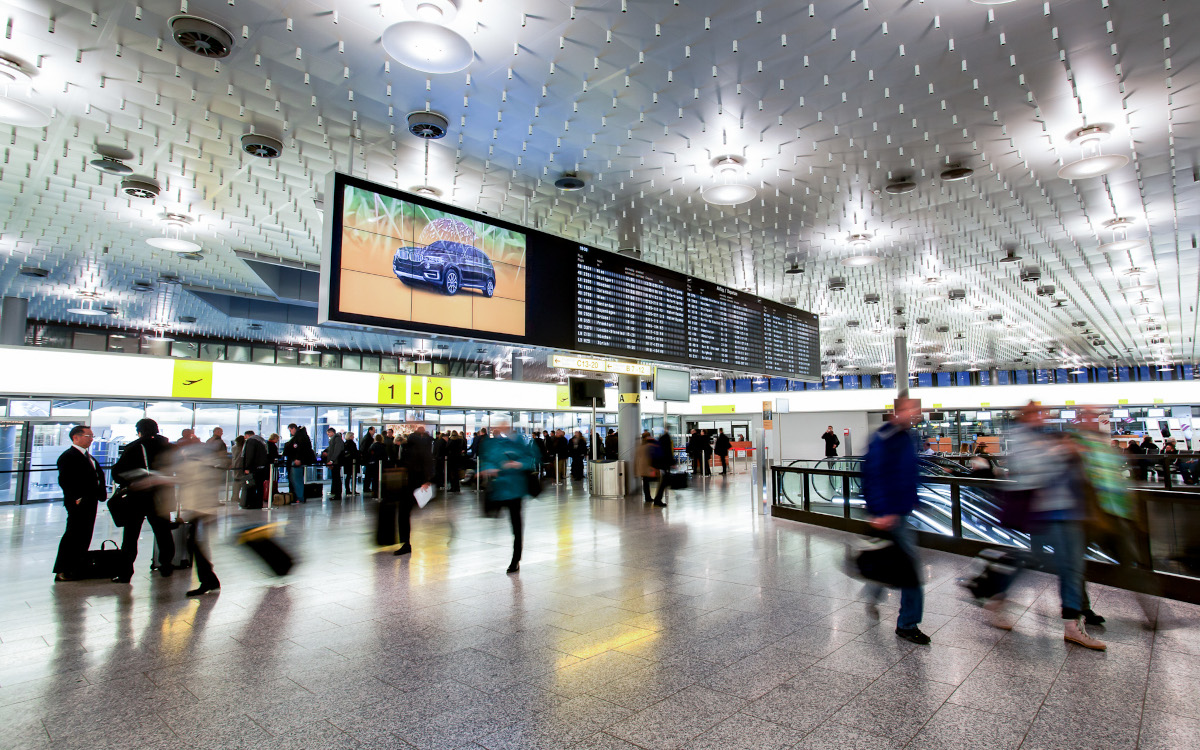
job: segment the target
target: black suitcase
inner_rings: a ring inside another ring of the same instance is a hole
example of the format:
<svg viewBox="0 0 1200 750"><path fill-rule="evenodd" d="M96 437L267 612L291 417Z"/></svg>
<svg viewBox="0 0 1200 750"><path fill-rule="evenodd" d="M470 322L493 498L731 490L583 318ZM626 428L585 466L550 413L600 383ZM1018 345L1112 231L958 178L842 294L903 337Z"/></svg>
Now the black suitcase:
<svg viewBox="0 0 1200 750"><path fill-rule="evenodd" d="M277 542L274 538L276 524L266 524L245 529L238 535L238 542L245 545L258 555L271 569L277 577L286 575L294 565L294 560L290 553Z"/></svg>
<svg viewBox="0 0 1200 750"><path fill-rule="evenodd" d="M324 485L320 483L304 483L304 500L321 500L324 493Z"/></svg>
<svg viewBox="0 0 1200 750"><path fill-rule="evenodd" d="M986 601L1007 590L1022 568L1020 558L1006 551L994 549L985 549L976 557L968 574L959 581L977 600Z"/></svg>

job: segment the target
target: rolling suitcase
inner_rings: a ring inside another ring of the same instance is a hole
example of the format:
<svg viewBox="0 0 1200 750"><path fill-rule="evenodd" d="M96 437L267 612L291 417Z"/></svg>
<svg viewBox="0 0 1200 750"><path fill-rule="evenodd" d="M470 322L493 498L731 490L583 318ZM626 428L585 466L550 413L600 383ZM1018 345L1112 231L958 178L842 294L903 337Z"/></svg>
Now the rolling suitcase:
<svg viewBox="0 0 1200 750"><path fill-rule="evenodd" d="M192 563L188 546L188 541L192 532L191 524L180 521L171 521L171 532L175 547L175 553L171 563L174 568L190 568ZM162 565L158 543L155 538L153 553L153 562L151 566L152 571L159 569Z"/></svg>
<svg viewBox="0 0 1200 750"><path fill-rule="evenodd" d="M995 549L984 549L973 561L969 574L958 582L978 600L988 600L1005 591L1021 570L1021 560L1009 552Z"/></svg>

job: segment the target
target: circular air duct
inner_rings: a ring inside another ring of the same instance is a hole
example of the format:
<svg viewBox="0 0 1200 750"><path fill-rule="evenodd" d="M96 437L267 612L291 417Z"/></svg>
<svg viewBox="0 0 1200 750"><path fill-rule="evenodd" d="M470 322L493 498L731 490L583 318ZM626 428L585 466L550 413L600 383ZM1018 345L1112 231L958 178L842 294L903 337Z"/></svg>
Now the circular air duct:
<svg viewBox="0 0 1200 750"><path fill-rule="evenodd" d="M206 19L189 15L179 15L170 19L169 23L174 41L188 51L206 58L219 59L228 57L232 51L234 42L232 34L220 25Z"/></svg>
<svg viewBox="0 0 1200 750"><path fill-rule="evenodd" d="M554 182L556 188L565 191L576 191L581 189L585 186L585 182L573 173L566 173Z"/></svg>
<svg viewBox="0 0 1200 750"><path fill-rule="evenodd" d="M1020 270L1020 280L1023 282L1035 282L1041 279L1041 272L1039 267L1035 266L1026 266Z"/></svg>
<svg viewBox="0 0 1200 750"><path fill-rule="evenodd" d="M449 123L446 117L436 113L427 111L411 112L407 117L407 126L410 133L420 138L430 140L444 138L448 131Z"/></svg>
<svg viewBox="0 0 1200 750"><path fill-rule="evenodd" d="M284 145L282 141L274 137L258 133L249 133L242 136L240 140L242 150L253 156L266 159L272 159L281 155Z"/></svg>
<svg viewBox="0 0 1200 750"><path fill-rule="evenodd" d="M830 291L843 291L846 287L846 280L842 277L833 277L829 279L827 286Z"/></svg>
<svg viewBox="0 0 1200 750"><path fill-rule="evenodd" d="M22 266L19 270L19 274L26 277L39 279L48 277L50 273L48 269L32 266Z"/></svg>
<svg viewBox="0 0 1200 750"><path fill-rule="evenodd" d="M917 184L909 178L901 178L896 181L888 184L883 188L886 193L894 195L903 194L915 191L917 188Z"/></svg>
<svg viewBox="0 0 1200 750"><path fill-rule="evenodd" d="M960 164L949 164L947 168L940 173L940 178L944 181L958 181L963 180L969 177L973 174L973 170Z"/></svg>
<svg viewBox="0 0 1200 750"><path fill-rule="evenodd" d="M1038 296L1046 297L1055 295L1056 287L1053 285L1042 285L1037 287L1036 292Z"/></svg>
<svg viewBox="0 0 1200 750"><path fill-rule="evenodd" d="M135 175L124 179L121 184L121 191L127 195L134 198L154 200L161 192L161 188L156 180L152 178Z"/></svg>

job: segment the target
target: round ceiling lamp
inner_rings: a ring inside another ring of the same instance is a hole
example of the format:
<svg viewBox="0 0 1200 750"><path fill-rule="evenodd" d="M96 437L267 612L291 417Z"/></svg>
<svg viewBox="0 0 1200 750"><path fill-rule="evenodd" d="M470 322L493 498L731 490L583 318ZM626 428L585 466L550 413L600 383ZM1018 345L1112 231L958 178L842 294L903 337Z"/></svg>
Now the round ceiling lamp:
<svg viewBox="0 0 1200 750"><path fill-rule="evenodd" d="M960 181L969 178L974 172L974 170L957 163L947 165L947 168L940 173L940 178L944 181Z"/></svg>
<svg viewBox="0 0 1200 750"><path fill-rule="evenodd" d="M416 19L393 24L383 31L382 44L388 55L405 66L428 73L441 74L457 72L469 66L473 60L474 52L470 42L462 35L445 25L453 20L458 11L457 0L406 0L404 5Z"/></svg>
<svg viewBox="0 0 1200 750"><path fill-rule="evenodd" d="M911 178L903 177L886 185L884 191L889 194L896 195L909 193L915 191L918 186Z"/></svg>
<svg viewBox="0 0 1200 750"><path fill-rule="evenodd" d="M1023 257L1018 255L1016 251L1017 249L1015 245L1010 245L1005 248L1006 255L998 261L1002 263L1011 263L1020 261Z"/></svg>
<svg viewBox="0 0 1200 750"><path fill-rule="evenodd" d="M32 92L29 88L32 78L25 65L15 58L0 55L0 85L2 89L0 96L0 123L18 127L31 127L44 128L50 123L50 116L46 111L29 101Z"/></svg>
<svg viewBox="0 0 1200 750"><path fill-rule="evenodd" d="M852 255L841 258L839 262L844 266L857 267L872 265L878 262L880 258L868 249L872 238L871 234L861 233L853 233L847 237L847 242L854 251Z"/></svg>
<svg viewBox="0 0 1200 750"><path fill-rule="evenodd" d="M73 314L90 317L98 317L105 316L110 313L105 310L95 306L95 302L98 298L98 294L94 292L81 292L80 296L84 301L80 304L67 308L67 312Z"/></svg>
<svg viewBox="0 0 1200 750"><path fill-rule="evenodd" d="M441 196L441 191L434 187L427 185L422 185L409 188L411 193L418 195L435 198Z"/></svg>
<svg viewBox="0 0 1200 750"><path fill-rule="evenodd" d="M1114 238L1109 242L1100 245L1098 249L1102 252L1127 252L1146 245L1144 240L1128 238L1126 233L1128 228L1134 223L1133 219L1126 217L1119 217L1105 222L1103 227L1114 232Z"/></svg>
<svg viewBox="0 0 1200 750"><path fill-rule="evenodd" d="M1081 158L1060 168L1057 175L1061 178L1071 180L1091 178L1107 174L1128 164L1130 159L1123 155L1110 154L1106 155L1101 153L1101 144L1111 136L1112 126L1104 124L1085 126L1074 131L1068 137L1068 141L1078 145L1082 152Z"/></svg>
<svg viewBox="0 0 1200 750"><path fill-rule="evenodd" d="M164 217L167 223L163 236L147 238L146 243L157 249L178 253L198 253L202 248L198 243L181 238L184 227L191 223L191 218L181 214L168 213Z"/></svg>
<svg viewBox="0 0 1200 750"><path fill-rule="evenodd" d="M997 5L1006 4L1016 1L1014 0L971 0L972 3L983 5Z"/></svg>
<svg viewBox="0 0 1200 750"><path fill-rule="evenodd" d="M745 161L742 157L734 155L720 156L712 162L718 183L704 190L701 195L706 202L715 205L737 205L751 200L758 194L754 187L739 182L743 177L743 169Z"/></svg>

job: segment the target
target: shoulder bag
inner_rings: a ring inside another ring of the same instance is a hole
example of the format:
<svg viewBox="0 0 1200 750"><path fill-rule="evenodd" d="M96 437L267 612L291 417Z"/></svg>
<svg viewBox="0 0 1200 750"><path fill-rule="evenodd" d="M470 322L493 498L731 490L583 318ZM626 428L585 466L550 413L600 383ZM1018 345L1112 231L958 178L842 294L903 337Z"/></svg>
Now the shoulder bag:
<svg viewBox="0 0 1200 750"><path fill-rule="evenodd" d="M135 500L128 485L117 488L108 501L108 508L115 526L123 527L134 513L134 506ZM140 446L142 452L146 472L149 473L149 464L144 445Z"/></svg>

